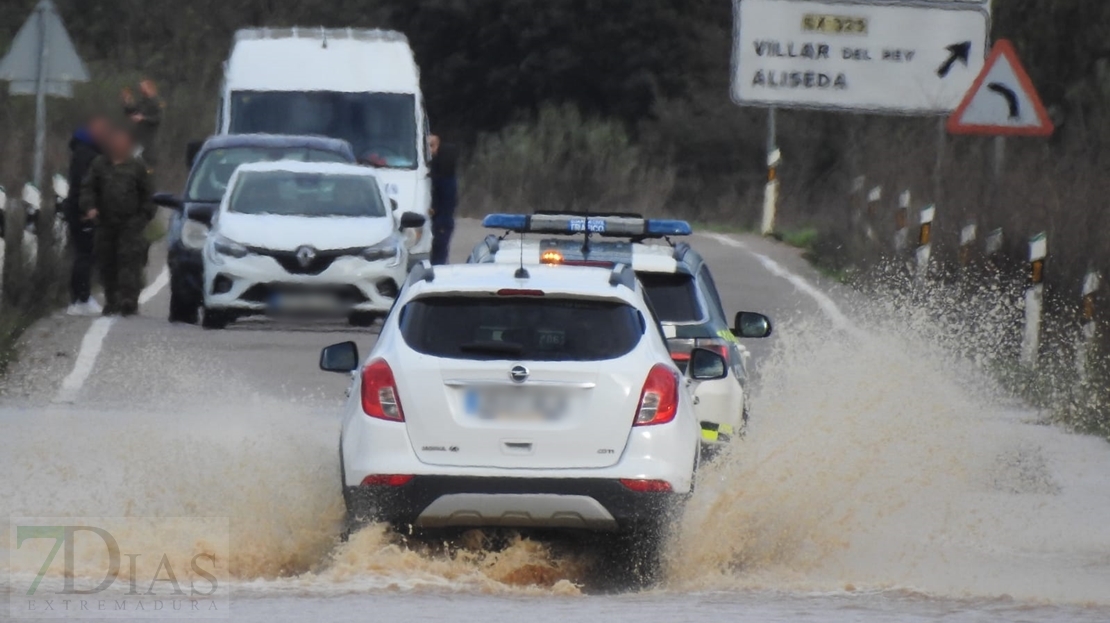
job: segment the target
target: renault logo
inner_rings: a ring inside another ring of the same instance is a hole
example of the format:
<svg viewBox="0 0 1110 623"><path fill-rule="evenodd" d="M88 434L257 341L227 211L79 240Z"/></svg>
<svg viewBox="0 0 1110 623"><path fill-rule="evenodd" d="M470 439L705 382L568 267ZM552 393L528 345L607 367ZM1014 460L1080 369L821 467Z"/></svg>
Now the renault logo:
<svg viewBox="0 0 1110 623"><path fill-rule="evenodd" d="M296 258L299 264L302 268L306 268L316 259L317 253L315 249L309 246L302 246L295 251Z"/></svg>
<svg viewBox="0 0 1110 623"><path fill-rule="evenodd" d="M529 378L530 372L525 366L517 365L512 368L509 373L510 379L515 383L524 383Z"/></svg>

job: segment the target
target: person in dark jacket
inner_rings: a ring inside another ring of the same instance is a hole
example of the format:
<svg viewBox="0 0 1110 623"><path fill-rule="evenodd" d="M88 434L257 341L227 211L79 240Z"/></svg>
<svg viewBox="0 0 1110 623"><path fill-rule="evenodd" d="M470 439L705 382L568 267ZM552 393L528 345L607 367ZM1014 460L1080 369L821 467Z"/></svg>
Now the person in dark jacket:
<svg viewBox="0 0 1110 623"><path fill-rule="evenodd" d="M109 134L103 154L95 159L82 183L80 195L80 210L84 218L96 220L95 251L105 295L104 314L129 316L138 313L138 299L143 282L143 275L148 247L144 232L157 211L152 201L152 190L146 164L134 156L134 142L127 132L116 130Z"/></svg>
<svg viewBox="0 0 1110 623"><path fill-rule="evenodd" d="M133 108L128 108L125 103L125 110L134 126L134 138L142 150L142 159L152 168L157 165L154 144L162 119L165 102L159 97L157 87L152 79L144 79L139 83L140 96L133 104Z"/></svg>
<svg viewBox="0 0 1110 623"><path fill-rule="evenodd" d="M107 118L101 115L92 115L84 126L75 132L69 144L71 154L68 173L70 193L63 202L63 212L67 223L72 253L72 261L70 285L71 304L67 312L71 315L99 315L102 310L96 299L91 297L91 282L94 259L94 224L92 220L82 218L79 207L79 195L82 182L92 163L102 152L103 142L110 128Z"/></svg>
<svg viewBox="0 0 1110 623"><path fill-rule="evenodd" d="M458 202L457 165L457 154L452 146L442 144L438 136L432 135L429 139L429 145L432 158L430 169L432 200L431 212L432 216L432 238L431 262L434 265L448 264L450 242L455 226L455 214Z"/></svg>

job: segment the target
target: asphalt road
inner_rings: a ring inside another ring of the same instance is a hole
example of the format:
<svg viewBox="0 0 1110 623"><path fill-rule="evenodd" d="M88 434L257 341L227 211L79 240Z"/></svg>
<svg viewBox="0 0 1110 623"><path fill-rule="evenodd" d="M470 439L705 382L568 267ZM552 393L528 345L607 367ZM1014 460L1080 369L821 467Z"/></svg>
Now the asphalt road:
<svg viewBox="0 0 1110 623"><path fill-rule="evenodd" d="M253 394L327 410L343 395L347 379L317 371L318 349L331 343L353 339L364 353L374 344L377 329L355 329L343 323L325 322L294 323L255 319L241 321L222 331L207 331L198 327L168 324L168 288L162 288L142 308L140 317L115 321L109 330L88 379L71 397L82 407L113 409L126 404L163 405L171 409L178 397L194 407L210 400L222 405ZM794 250L751 236L696 236L692 240L713 270L727 313L756 310L773 316L779 331L788 330L793 319L823 317L813 297L767 269L751 251L761 254L791 271L827 288ZM58 317L46 320L28 334L26 356L2 383L7 403L31 407L54 403L64 378L71 372L91 319ZM452 261L464 262L470 250L487 232L473 220L461 220L452 247ZM774 339L748 341L756 362L774 348ZM152 251L148 282L155 282L164 262L157 248ZM721 237L745 246L741 249L722 242Z"/></svg>

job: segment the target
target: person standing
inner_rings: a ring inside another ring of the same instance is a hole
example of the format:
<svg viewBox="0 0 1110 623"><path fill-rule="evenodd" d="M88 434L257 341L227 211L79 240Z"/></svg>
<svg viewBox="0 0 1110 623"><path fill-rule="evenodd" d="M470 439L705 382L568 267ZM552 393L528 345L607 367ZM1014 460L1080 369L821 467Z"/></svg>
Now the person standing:
<svg viewBox="0 0 1110 623"><path fill-rule="evenodd" d="M435 265L448 264L450 242L455 226L455 214L458 202L457 165L457 155L452 146L442 144L439 136L433 135L429 137L429 147L432 158L430 169L432 200L431 212L432 218L432 240L431 263Z"/></svg>
<svg viewBox="0 0 1110 623"><path fill-rule="evenodd" d="M138 299L143 282L143 274L148 246L144 234L145 229L155 214L149 175L145 163L134 156L134 143L128 132L113 130L106 140L104 154L94 160L81 185L80 208L83 217L97 222L94 243L96 259L105 293L104 314L130 316L138 313Z"/></svg>
<svg viewBox="0 0 1110 623"><path fill-rule="evenodd" d="M134 126L134 133L135 139L142 151L142 158L152 169L157 165L154 144L162 119L165 102L159 97L157 87L153 80L146 78L139 83L140 97L134 102L133 109L129 112L125 103L125 110Z"/></svg>
<svg viewBox="0 0 1110 623"><path fill-rule="evenodd" d="M107 118L101 115L92 115L84 125L75 132L69 143L71 154L68 173L68 180L71 191L62 204L63 213L68 226L72 255L70 286L71 304L67 311L68 315L98 315L103 311L96 299L91 297L91 283L94 260L94 221L84 218L79 207L80 186L92 163L102 153L102 146L110 128Z"/></svg>

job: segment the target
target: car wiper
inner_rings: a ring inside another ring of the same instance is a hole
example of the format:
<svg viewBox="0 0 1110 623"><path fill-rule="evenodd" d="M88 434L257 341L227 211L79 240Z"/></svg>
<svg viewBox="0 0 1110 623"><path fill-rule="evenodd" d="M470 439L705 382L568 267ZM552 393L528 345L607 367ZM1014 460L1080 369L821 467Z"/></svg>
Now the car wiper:
<svg viewBox="0 0 1110 623"><path fill-rule="evenodd" d="M504 354L509 355L518 355L522 354L524 350L524 345L517 343L493 341L477 341L470 343L464 344L459 347L460 351L470 353Z"/></svg>

